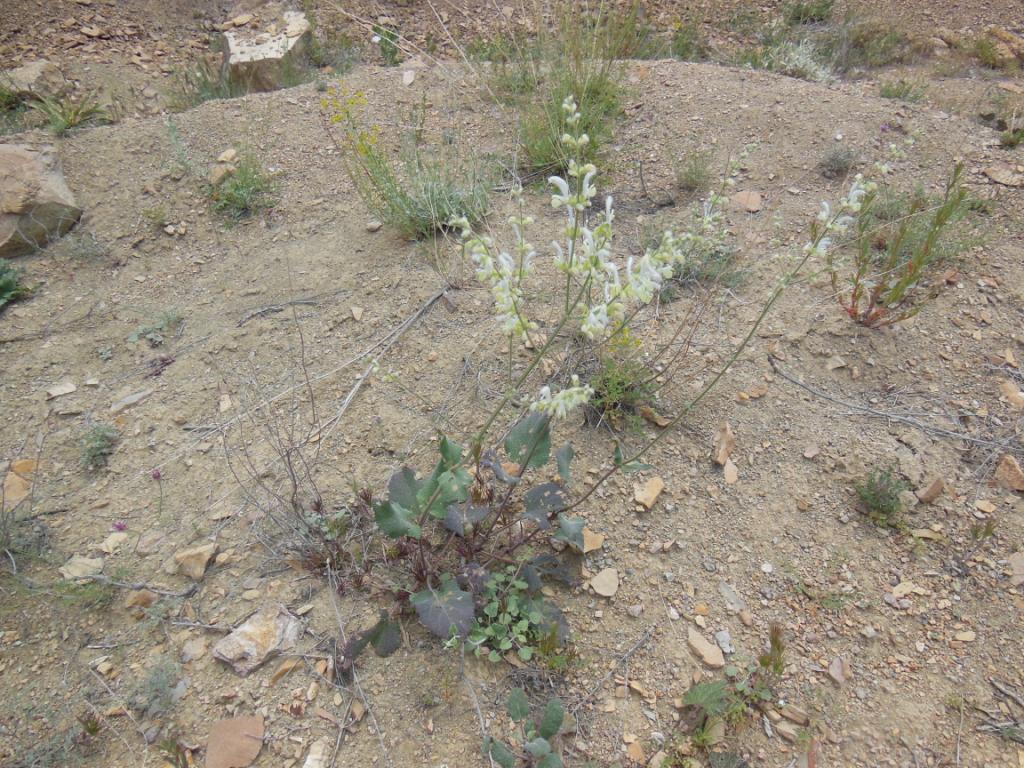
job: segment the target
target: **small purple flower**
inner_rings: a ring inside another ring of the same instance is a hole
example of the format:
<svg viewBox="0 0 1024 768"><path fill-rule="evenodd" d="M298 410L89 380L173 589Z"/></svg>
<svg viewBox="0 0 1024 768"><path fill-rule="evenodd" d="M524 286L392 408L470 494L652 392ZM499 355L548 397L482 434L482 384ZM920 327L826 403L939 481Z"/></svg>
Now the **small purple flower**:
<svg viewBox="0 0 1024 768"><path fill-rule="evenodd" d="M158 481L162 480L162 474L159 468L154 468L151 473L151 477L155 480Z"/></svg>
<svg viewBox="0 0 1024 768"><path fill-rule="evenodd" d="M127 526L126 521L115 521L112 525L113 530L120 532L126 530Z"/></svg>

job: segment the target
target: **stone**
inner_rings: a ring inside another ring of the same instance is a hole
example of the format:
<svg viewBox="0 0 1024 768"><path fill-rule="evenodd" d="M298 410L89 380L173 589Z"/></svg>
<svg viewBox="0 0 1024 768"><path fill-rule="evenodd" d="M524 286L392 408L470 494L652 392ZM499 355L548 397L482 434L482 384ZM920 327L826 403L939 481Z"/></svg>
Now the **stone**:
<svg viewBox="0 0 1024 768"><path fill-rule="evenodd" d="M204 637L200 636L191 639L185 642L182 648L181 659L182 663L188 663L198 659L205 655L207 648L207 642Z"/></svg>
<svg viewBox="0 0 1024 768"><path fill-rule="evenodd" d="M205 768L245 768L253 763L261 751L264 735L264 721L261 715L225 719L215 722L211 728L206 747Z"/></svg>
<svg viewBox="0 0 1024 768"><path fill-rule="evenodd" d="M207 180L211 186L216 187L223 183L227 178L235 173L237 169L234 165L224 162L218 162L211 166L208 175Z"/></svg>
<svg viewBox="0 0 1024 768"><path fill-rule="evenodd" d="M976 638L976 632L969 630L966 630L955 633L954 638L956 641L965 643L969 642L973 642Z"/></svg>
<svg viewBox="0 0 1024 768"><path fill-rule="evenodd" d="M1024 186L1024 173L1018 172L1013 165L1005 162L998 162L984 169L983 173L994 182L1004 186L1010 186L1017 187Z"/></svg>
<svg viewBox="0 0 1024 768"><path fill-rule="evenodd" d="M311 746L304 762L302 768L327 768L333 751L334 743L326 738L321 738L315 742Z"/></svg>
<svg viewBox="0 0 1024 768"><path fill-rule="evenodd" d="M724 467L728 460L735 446L735 437L731 426L728 422L724 422L719 428L716 433L715 440L714 461L719 465Z"/></svg>
<svg viewBox="0 0 1024 768"><path fill-rule="evenodd" d="M107 554L113 554L124 543L128 540L129 536L126 532L120 531L110 533L105 540L100 545L101 551Z"/></svg>
<svg viewBox="0 0 1024 768"><path fill-rule="evenodd" d="M726 629L716 632L714 636L717 644L724 654L731 655L735 650L731 640L731 633Z"/></svg>
<svg viewBox="0 0 1024 768"><path fill-rule="evenodd" d="M100 574L102 570L104 562L102 558L89 558L79 555L75 555L68 560L58 571L64 579L73 581L84 580Z"/></svg>
<svg viewBox="0 0 1024 768"><path fill-rule="evenodd" d="M72 89L72 83L67 80L57 65L45 59L41 59L16 68L0 71L0 85L22 99L56 98L66 94Z"/></svg>
<svg viewBox="0 0 1024 768"><path fill-rule="evenodd" d="M1015 456L1008 454L1002 456L993 476L992 481L995 485L1001 488L1014 491L1024 491L1024 472Z"/></svg>
<svg viewBox="0 0 1024 768"><path fill-rule="evenodd" d="M699 657L704 664L715 669L723 667L725 664L724 656L721 649L716 645L707 640L702 634L692 627L688 628L688 644L692 652Z"/></svg>
<svg viewBox="0 0 1024 768"><path fill-rule="evenodd" d="M719 591L726 603L726 610L730 613L739 613L745 611L747 607L745 601L731 585L724 581L719 582Z"/></svg>
<svg viewBox="0 0 1024 768"><path fill-rule="evenodd" d="M848 661L844 657L840 656L834 659L830 664L828 670L828 675L838 686L842 687L853 674Z"/></svg>
<svg viewBox="0 0 1024 768"><path fill-rule="evenodd" d="M112 414L117 414L145 400L154 393L154 389L147 389L128 395L113 403L110 410Z"/></svg>
<svg viewBox="0 0 1024 768"><path fill-rule="evenodd" d="M728 459L723 466L723 478L726 484L735 484L739 478L738 469L735 463L730 459Z"/></svg>
<svg viewBox="0 0 1024 768"><path fill-rule="evenodd" d="M39 249L68 232L80 219L82 212L66 184L53 147L48 145L37 149L24 145L0 144L0 259L27 254Z"/></svg>
<svg viewBox="0 0 1024 768"><path fill-rule="evenodd" d="M640 764L644 763L646 759L642 744L638 741L634 741L628 744L626 752L627 756L633 763Z"/></svg>
<svg viewBox="0 0 1024 768"><path fill-rule="evenodd" d="M261 8L262 30L248 24L240 29L238 24L223 32L224 44L223 68L232 83L245 88L249 92L257 91L262 92L276 90L285 86L290 72L301 65L301 60L307 50L312 39L312 28L310 22L302 12L284 9L279 3L268 3ZM271 32L271 28L282 31Z"/></svg>
<svg viewBox="0 0 1024 768"><path fill-rule="evenodd" d="M1011 587L1021 586L1024 582L1024 549L1009 556L1008 561L1010 567L1011 573L1010 581Z"/></svg>
<svg viewBox="0 0 1024 768"><path fill-rule="evenodd" d="M930 504L935 502L943 492L945 485L943 478L939 476L935 476L929 480L927 484L923 486L916 491L916 495L919 501L926 504Z"/></svg>
<svg viewBox="0 0 1024 768"><path fill-rule="evenodd" d="M795 743L799 737L799 732L796 726L783 720L774 725L775 732L778 733L781 738L790 743Z"/></svg>
<svg viewBox="0 0 1024 768"><path fill-rule="evenodd" d="M800 726L810 726L810 718L807 712L791 704L785 704L779 711L782 717Z"/></svg>
<svg viewBox="0 0 1024 768"><path fill-rule="evenodd" d="M147 589L142 589L131 592L125 601L125 608L148 608L158 601L159 597L157 594Z"/></svg>
<svg viewBox="0 0 1024 768"><path fill-rule="evenodd" d="M596 533L584 526L583 533L583 553L585 554L601 549L606 537L601 533Z"/></svg>
<svg viewBox="0 0 1024 768"><path fill-rule="evenodd" d="M619 578L617 570L613 568L605 568L596 575L590 581L590 585L598 595L605 597L611 597L615 595L619 588Z"/></svg>
<svg viewBox="0 0 1024 768"><path fill-rule="evenodd" d="M218 546L216 542L210 542L198 546L182 550L174 554L173 560L176 565L175 572L184 574L196 581L202 580L210 560L216 553Z"/></svg>
<svg viewBox="0 0 1024 768"><path fill-rule="evenodd" d="M217 159L217 163L233 163L237 158L237 150L234 148L228 148L219 155Z"/></svg>
<svg viewBox="0 0 1024 768"><path fill-rule="evenodd" d="M293 648L303 629L303 623L282 606L271 606L257 612L229 634L217 642L213 649L214 657L228 664L240 675L246 676L272 656L280 652Z"/></svg>
<svg viewBox="0 0 1024 768"><path fill-rule="evenodd" d="M642 484L638 484L634 486L634 500L648 510L652 508L665 487L663 479L659 477L653 477Z"/></svg>
<svg viewBox="0 0 1024 768"><path fill-rule="evenodd" d="M736 207L749 213L756 213L762 210L763 204L763 200L761 194L753 190L741 190L733 195L730 199L731 203Z"/></svg>
<svg viewBox="0 0 1024 768"><path fill-rule="evenodd" d="M668 753L662 750L655 753L648 763L647 768L663 768L669 757Z"/></svg>

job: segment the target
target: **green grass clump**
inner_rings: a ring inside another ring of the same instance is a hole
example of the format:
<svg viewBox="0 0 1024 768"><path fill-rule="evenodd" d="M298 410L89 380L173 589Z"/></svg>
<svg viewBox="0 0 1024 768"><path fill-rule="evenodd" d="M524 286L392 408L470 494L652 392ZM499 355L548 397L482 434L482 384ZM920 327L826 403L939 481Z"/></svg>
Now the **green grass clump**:
<svg viewBox="0 0 1024 768"><path fill-rule="evenodd" d="M640 342L626 329L611 339L599 357L597 372L591 377L589 384L595 390L588 407L592 415L613 421L625 420L629 427L641 423L637 412L640 407L651 403L657 388L652 372L641 362L639 355Z"/></svg>
<svg viewBox="0 0 1024 768"><path fill-rule="evenodd" d="M857 162L857 153L846 146L834 146L826 152L818 166L823 177L830 179L843 179L853 170Z"/></svg>
<svg viewBox="0 0 1024 768"><path fill-rule="evenodd" d="M82 464L88 471L96 471L107 466L110 458L113 454L120 437L119 433L113 426L105 424L96 424L89 429L82 438Z"/></svg>
<svg viewBox="0 0 1024 768"><path fill-rule="evenodd" d="M682 61L702 61L709 58L711 49L699 26L693 23L682 22L674 29L670 44L670 50L673 57Z"/></svg>
<svg viewBox="0 0 1024 768"><path fill-rule="evenodd" d="M699 195L709 191L713 177L712 166L714 159L714 151L706 147L684 152L675 165L675 179L677 188L688 195Z"/></svg>
<svg viewBox="0 0 1024 768"><path fill-rule="evenodd" d="M783 5L782 17L785 25L791 27L825 22L830 18L835 0L793 0Z"/></svg>
<svg viewBox="0 0 1024 768"><path fill-rule="evenodd" d="M1012 149L1024 142L1024 127L1008 130L1000 134L1000 144L1005 148Z"/></svg>
<svg viewBox="0 0 1024 768"><path fill-rule="evenodd" d="M14 267L11 263L4 259L0 259L0 312L8 304L25 297L31 293L31 289L24 285L21 281L24 273L22 269Z"/></svg>
<svg viewBox="0 0 1024 768"><path fill-rule="evenodd" d="M209 194L214 211L232 220L237 221L271 209L277 203L276 186L273 176L266 171L258 158L248 153L243 153L234 171L219 184L209 188Z"/></svg>
<svg viewBox="0 0 1024 768"><path fill-rule="evenodd" d="M895 99L908 102L918 102L923 98L927 90L927 85L920 83L915 83L901 78L895 81L883 81L880 85L880 94L881 98Z"/></svg>
<svg viewBox="0 0 1024 768"><path fill-rule="evenodd" d="M901 481L891 469L874 470L862 481L855 483L854 487L863 509L873 522L882 527L900 527L899 517L903 510L903 503L899 495L909 487Z"/></svg>
<svg viewBox="0 0 1024 768"><path fill-rule="evenodd" d="M57 136L62 136L73 129L91 123L109 122L109 115L92 96L84 95L80 99L49 97L43 97L29 103L29 108L33 110L42 116L50 130Z"/></svg>
<svg viewBox="0 0 1024 768"><path fill-rule="evenodd" d="M906 33L883 21L865 18L849 12L838 24L825 30L815 39L820 54L834 72L844 74L859 70L875 69L910 61L914 54L910 39Z"/></svg>

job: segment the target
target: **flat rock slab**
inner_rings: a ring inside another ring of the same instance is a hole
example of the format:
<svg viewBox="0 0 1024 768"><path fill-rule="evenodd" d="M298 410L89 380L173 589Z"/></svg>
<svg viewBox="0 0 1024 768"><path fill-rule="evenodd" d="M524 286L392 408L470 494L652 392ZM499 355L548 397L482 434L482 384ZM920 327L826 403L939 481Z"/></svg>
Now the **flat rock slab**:
<svg viewBox="0 0 1024 768"><path fill-rule="evenodd" d="M218 642L213 649L214 657L229 664L240 675L245 676L261 665L269 658L279 652L291 649L295 644L303 629L302 622L280 605L265 608L253 615L249 619Z"/></svg>
<svg viewBox="0 0 1024 768"><path fill-rule="evenodd" d="M0 144L0 259L32 253L68 232L78 221L82 214L65 182L53 146L37 148L16 144Z"/></svg>
<svg viewBox="0 0 1024 768"><path fill-rule="evenodd" d="M253 763L261 751L265 729L263 716L248 716L219 720L213 724L207 742L205 768L245 768Z"/></svg>

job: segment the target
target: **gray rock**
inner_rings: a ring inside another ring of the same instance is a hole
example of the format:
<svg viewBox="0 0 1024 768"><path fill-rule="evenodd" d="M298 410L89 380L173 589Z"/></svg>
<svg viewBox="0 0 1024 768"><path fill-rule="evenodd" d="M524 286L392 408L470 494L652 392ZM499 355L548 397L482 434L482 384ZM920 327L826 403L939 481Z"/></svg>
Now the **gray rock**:
<svg viewBox="0 0 1024 768"><path fill-rule="evenodd" d="M229 665L238 673L243 676L247 675L275 654L293 648L303 629L303 623L282 606L272 606L255 613L245 622L219 641L213 648L213 656Z"/></svg>
<svg viewBox="0 0 1024 768"><path fill-rule="evenodd" d="M36 99L62 96L71 90L72 84L66 79L58 66L50 61L41 59L13 69L0 71L0 85L23 99Z"/></svg>
<svg viewBox="0 0 1024 768"><path fill-rule="evenodd" d="M36 149L25 145L1 144L0 149L0 258L23 255L44 247L50 242L62 236L78 222L82 214L65 182L52 145Z"/></svg>

